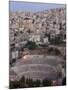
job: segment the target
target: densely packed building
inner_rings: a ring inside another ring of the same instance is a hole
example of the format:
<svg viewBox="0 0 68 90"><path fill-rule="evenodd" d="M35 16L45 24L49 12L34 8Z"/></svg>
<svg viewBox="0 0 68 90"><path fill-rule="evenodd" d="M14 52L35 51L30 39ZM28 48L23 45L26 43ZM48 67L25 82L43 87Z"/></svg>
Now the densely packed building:
<svg viewBox="0 0 68 90"><path fill-rule="evenodd" d="M50 35L50 38L53 38L58 35L61 35L64 42L66 39L66 9L64 8L58 8L54 9L51 9L47 11L35 12L34 13L30 12L19 11L15 12L10 12L9 15L9 34L10 38L9 36L10 44L10 48L16 47L14 48L19 51L20 48L24 46L27 42L28 40L31 41L35 42L37 45L42 44L49 44L49 40L47 34Z"/></svg>

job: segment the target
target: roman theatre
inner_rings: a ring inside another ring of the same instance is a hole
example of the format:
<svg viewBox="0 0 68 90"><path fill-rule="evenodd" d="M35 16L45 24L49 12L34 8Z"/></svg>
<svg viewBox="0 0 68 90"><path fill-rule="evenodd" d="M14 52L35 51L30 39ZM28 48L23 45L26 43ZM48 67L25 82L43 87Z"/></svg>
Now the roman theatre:
<svg viewBox="0 0 68 90"><path fill-rule="evenodd" d="M17 74L17 76L19 79L23 76L25 76L25 78L31 78L35 80L38 79L42 80L46 78L47 79L52 79L50 80L54 79L52 80L59 78L59 74L60 72L62 76L62 64L61 64L63 60L61 60L63 59L57 56L53 56L47 55L49 56L39 55L26 55L24 56L23 57L23 58L17 62L16 63L11 69Z"/></svg>

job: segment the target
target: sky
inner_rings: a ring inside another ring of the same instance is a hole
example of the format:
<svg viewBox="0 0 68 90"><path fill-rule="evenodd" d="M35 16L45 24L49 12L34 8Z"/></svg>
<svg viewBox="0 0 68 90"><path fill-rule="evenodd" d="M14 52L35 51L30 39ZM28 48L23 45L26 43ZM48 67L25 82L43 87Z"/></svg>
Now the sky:
<svg viewBox="0 0 68 90"><path fill-rule="evenodd" d="M46 10L56 8L65 7L65 5L64 4L60 4L46 3L42 3L30 2L16 1L10 1L9 4L9 10L14 12L19 10L24 11L29 11L34 12Z"/></svg>

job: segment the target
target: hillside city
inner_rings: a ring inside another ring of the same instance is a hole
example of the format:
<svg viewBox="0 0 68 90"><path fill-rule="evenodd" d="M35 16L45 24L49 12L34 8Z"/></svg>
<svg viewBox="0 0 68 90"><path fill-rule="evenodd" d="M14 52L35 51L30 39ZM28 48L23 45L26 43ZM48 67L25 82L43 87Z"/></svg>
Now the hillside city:
<svg viewBox="0 0 68 90"><path fill-rule="evenodd" d="M10 62L9 60L10 70L9 76L10 82L10 88L27 87L32 87L49 86L56 86L63 85L64 82L63 81L66 77L66 8L54 8L56 9L51 9L43 11L35 12L18 11L14 12L10 12L9 15L9 42L10 40L9 47L10 45L9 52L10 52L9 56ZM13 87L15 84L16 82L17 86ZM22 85L19 83L22 82Z"/></svg>

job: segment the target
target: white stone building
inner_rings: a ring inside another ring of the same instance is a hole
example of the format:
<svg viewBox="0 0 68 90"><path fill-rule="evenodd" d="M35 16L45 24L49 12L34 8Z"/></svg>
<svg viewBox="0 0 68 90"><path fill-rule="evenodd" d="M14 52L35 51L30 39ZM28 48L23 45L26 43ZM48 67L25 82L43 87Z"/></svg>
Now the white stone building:
<svg viewBox="0 0 68 90"><path fill-rule="evenodd" d="M48 44L49 43L48 38L49 37L47 37L43 38L43 40L44 44Z"/></svg>
<svg viewBox="0 0 68 90"><path fill-rule="evenodd" d="M30 35L29 41L38 42L40 41L40 35Z"/></svg>

